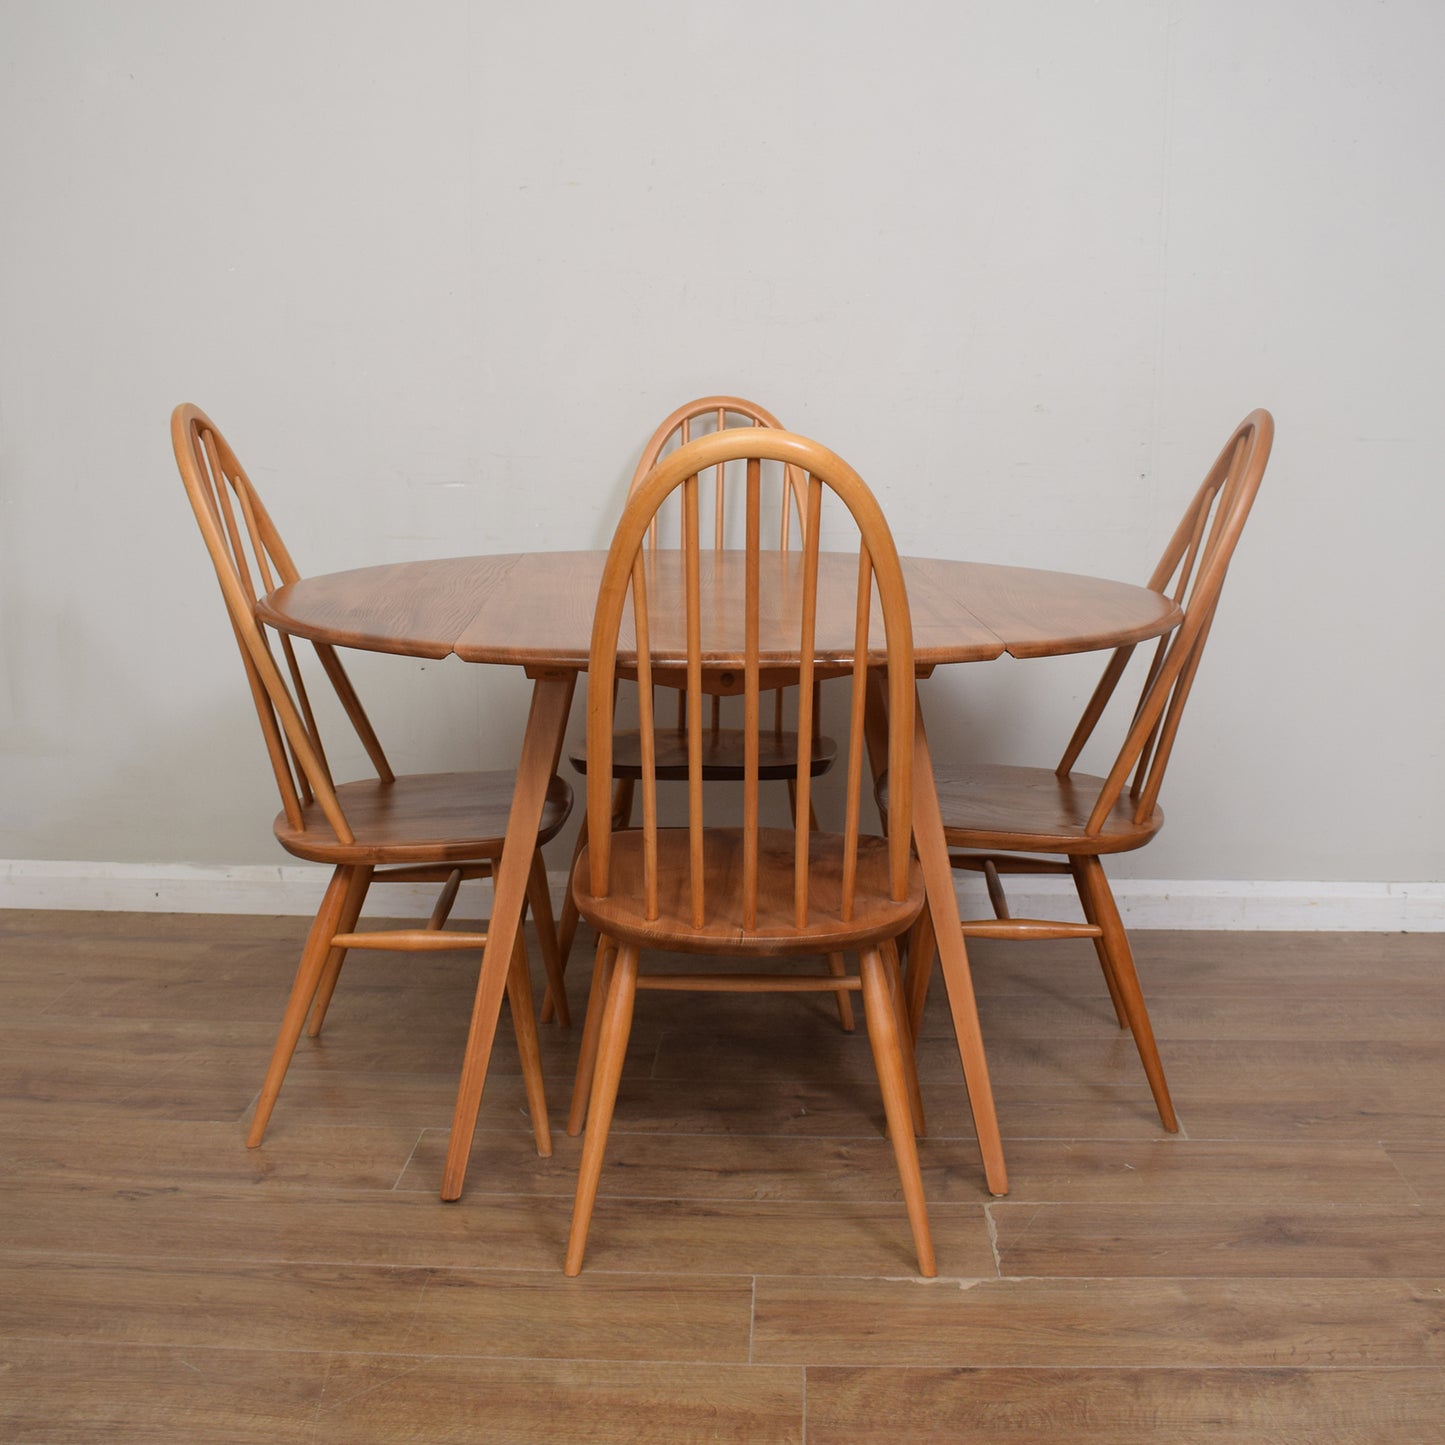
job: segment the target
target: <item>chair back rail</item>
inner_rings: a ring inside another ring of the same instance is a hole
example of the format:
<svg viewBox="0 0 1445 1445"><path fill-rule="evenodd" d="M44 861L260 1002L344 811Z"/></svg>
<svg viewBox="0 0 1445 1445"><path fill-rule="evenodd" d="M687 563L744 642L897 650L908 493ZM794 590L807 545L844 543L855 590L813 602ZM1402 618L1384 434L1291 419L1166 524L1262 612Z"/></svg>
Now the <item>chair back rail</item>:
<svg viewBox="0 0 1445 1445"><path fill-rule="evenodd" d="M1089 817L1086 832L1098 836L1127 786L1134 822L1140 824L1154 811L1184 710L1198 669L1230 562L1262 480L1274 437L1271 414L1260 408L1243 420L1222 449L1191 501L1147 584L1151 589L1167 593L1185 612L1181 624L1156 642L1130 726ZM1070 774L1112 698L1134 652L1132 643L1113 652L1057 767L1061 778Z"/></svg>
<svg viewBox="0 0 1445 1445"><path fill-rule="evenodd" d="M255 488L222 434L199 408L185 403L172 414L172 441L179 470L221 588L288 823L297 831L304 827L303 808L317 803L342 844L356 841L338 799L312 703L291 637L277 633L284 673L269 633L256 616L258 598L300 575ZM359 740L382 782L395 781L383 748L334 647L313 643L318 660Z"/></svg>
<svg viewBox="0 0 1445 1445"><path fill-rule="evenodd" d="M728 429L754 426L784 429L775 415L755 402L733 395L711 395L683 404L661 422L643 450L629 488L630 497L668 449L688 444L694 438L694 423L711 419L716 434ZM803 474L794 466L785 467L786 486L781 493L776 545L783 550L789 549L795 514L800 534L804 525L805 485ZM726 464L719 462L712 469L713 501L713 547L720 552L725 547L728 481ZM774 732L784 731L784 688L774 690ZM714 732L721 726L722 700L714 694L711 701L711 721ZM686 693L679 693L676 726L680 729L686 726ZM656 515L648 530L647 547L657 545L658 521ZM679 538L685 537L685 521L679 507Z"/></svg>
<svg viewBox="0 0 1445 1445"><path fill-rule="evenodd" d="M670 447L674 449L696 439L694 423L711 419L716 434L728 429L756 426L782 430L782 424L775 415L756 403L735 395L712 395L683 404L661 422L645 446L630 482L629 498ZM788 549L794 516L802 526L805 495L803 476L795 467L786 468L788 484L781 496L777 546ZM719 462L713 469L713 547L721 551L725 545L727 477L725 464ZM656 545L658 525L656 517L648 531L648 547ZM679 515L679 538L682 534L683 520Z"/></svg>

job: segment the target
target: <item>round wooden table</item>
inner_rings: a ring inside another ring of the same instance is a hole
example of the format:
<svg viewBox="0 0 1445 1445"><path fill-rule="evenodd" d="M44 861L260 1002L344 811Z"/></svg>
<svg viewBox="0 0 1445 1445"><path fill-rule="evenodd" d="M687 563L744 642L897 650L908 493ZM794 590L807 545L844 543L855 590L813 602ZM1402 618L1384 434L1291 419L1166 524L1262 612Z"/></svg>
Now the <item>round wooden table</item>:
<svg viewBox="0 0 1445 1445"><path fill-rule="evenodd" d="M441 1191L444 1200L461 1194L515 934L522 918L530 858L547 784L558 766L577 675L586 670L594 605L606 552L530 553L399 563L313 577L280 588L259 604L260 620L289 634L339 646L438 659L454 654L467 662L521 666L535 683L469 1032ZM904 558L903 565L912 618L917 672L924 677L940 664L1056 655L1110 648L1159 636L1178 624L1181 613L1169 598L1138 586L1071 574L957 561ZM938 953L990 1193L1007 1193L1007 1176L920 707L915 736L913 831L936 929ZM729 690L729 671L742 663L742 552L703 552L703 637L713 688ZM821 675L846 671L853 649L857 554L821 556L815 662ZM776 553L764 564L777 570L764 578L763 659L781 671L798 662L797 601L801 594L799 553ZM681 659L682 588L677 555L658 548L648 559L655 664L665 667L670 649Z"/></svg>

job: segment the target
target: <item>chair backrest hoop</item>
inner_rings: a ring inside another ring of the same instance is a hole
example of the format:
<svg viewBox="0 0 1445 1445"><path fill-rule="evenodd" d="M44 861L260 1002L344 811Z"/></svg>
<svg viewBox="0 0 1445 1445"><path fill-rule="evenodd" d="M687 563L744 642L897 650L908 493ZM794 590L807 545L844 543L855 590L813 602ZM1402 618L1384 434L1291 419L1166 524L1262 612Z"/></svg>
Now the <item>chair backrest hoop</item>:
<svg viewBox="0 0 1445 1445"><path fill-rule="evenodd" d="M742 426L784 429L777 417L759 404L737 395L719 394L695 398L676 409L659 424L643 450L628 490L631 497L673 441L682 446L695 439L691 434L692 422L710 419L716 433ZM782 491L776 537L779 548L788 549L795 524L800 541L805 529L806 484L804 474L791 464L785 471L787 485ZM713 468L713 544L716 551L724 548L727 488L724 462ZM775 690L773 714L774 732L782 733L784 726L784 689ZM709 714L714 731L722 725L722 701L714 696ZM678 693L676 726L681 729L687 721L686 692ZM655 513L647 533L647 546L658 545L658 517ZM820 720L815 696L812 713L815 731Z"/></svg>
<svg viewBox="0 0 1445 1445"><path fill-rule="evenodd" d="M663 501L681 488L684 519L683 569L688 704L690 877L694 926L702 928L706 911L702 858L701 709L703 690L697 477L708 468L738 460L746 461L744 669L744 728L747 736L744 793L744 909L756 906L757 790L760 651L760 463L770 460L798 470L806 480L798 643L799 740L795 784L795 923L803 928L808 918L808 826L811 774L811 712L815 669L814 634L819 569L818 526L824 489L842 500L859 531L858 587L852 669L855 725L850 729L842 907L850 917L858 835L871 605L875 589L884 624L889 728L889 888L895 900L906 896L910 863L914 679L911 625L902 573L891 532L872 493L847 463L816 442L777 428L729 429L688 443L660 461L633 492L615 531L599 591L589 659L588 770L589 885L594 896L605 897L610 889L612 714L619 634L630 603L635 628L643 758L643 823L648 917L657 917L655 761L652 756L650 601L645 545L649 527Z"/></svg>
<svg viewBox="0 0 1445 1445"><path fill-rule="evenodd" d="M219 429L199 407L183 403L172 412L172 441L177 464L218 581L240 652L288 823L299 831L304 825L303 806L315 800L341 843L356 841L338 799L307 689L290 637L276 635L287 673L283 675L268 634L255 614L258 598L278 586L298 580L299 572L247 474ZM319 643L314 650L382 781L395 780L382 748L334 648Z"/></svg>
<svg viewBox="0 0 1445 1445"><path fill-rule="evenodd" d="M713 420L715 434L742 426L784 429L777 417L759 404L738 396L719 394L697 398L677 408L659 424L646 445L635 469L629 489L629 498L657 464L669 442L676 440L680 447L696 439L691 434L692 422L704 419ZM803 524L805 503L805 483L803 475L796 467L788 466L786 473L788 484L781 498L778 545L785 548L789 545L795 515L800 530ZM715 548L723 549L726 500L724 463L715 466L713 535ZM648 546L657 544L657 523L655 518L648 531Z"/></svg>
<svg viewBox="0 0 1445 1445"><path fill-rule="evenodd" d="M1086 832L1099 835L1127 785L1135 823L1143 823L1154 811L1182 716L1202 656L1228 569L1261 483L1272 446L1274 427L1269 411L1258 409L1245 418L1231 435L1195 493L1148 583L1153 590L1169 593L1185 612L1179 627L1157 642L1129 728L1088 820ZM1133 645L1115 650L1059 764L1058 772L1065 777L1071 771L1107 705L1134 650Z"/></svg>

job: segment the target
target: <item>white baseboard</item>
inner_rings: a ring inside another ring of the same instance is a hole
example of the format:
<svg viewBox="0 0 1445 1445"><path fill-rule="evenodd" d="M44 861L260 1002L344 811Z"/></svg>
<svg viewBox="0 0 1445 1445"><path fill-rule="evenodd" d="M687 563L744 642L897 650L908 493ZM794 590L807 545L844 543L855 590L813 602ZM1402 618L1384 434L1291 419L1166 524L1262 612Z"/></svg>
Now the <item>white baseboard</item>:
<svg viewBox="0 0 1445 1445"><path fill-rule="evenodd" d="M0 908L235 914L312 915L319 906L331 869L318 865L163 865L17 860L0 862ZM435 885L393 884L383 895L390 913L401 918L430 913L438 889ZM465 884L465 889L486 888L486 903L490 903L490 882ZM466 906L464 893L458 916L473 916L477 910Z"/></svg>
<svg viewBox="0 0 1445 1445"><path fill-rule="evenodd" d="M1125 925L1131 929L1429 932L1445 931L1445 884L1433 882L1363 883L1230 880L1159 880L1119 879L1110 881ZM1081 918L1070 879L1019 876L1006 880L1010 912L1016 917ZM967 917L992 917L981 879L967 878L959 882L960 904Z"/></svg>
<svg viewBox="0 0 1445 1445"><path fill-rule="evenodd" d="M1113 885L1125 924L1132 929L1445 932L1445 884L1436 882L1342 883L1119 879ZM0 908L26 909L309 915L317 908L329 870L315 865L152 865L67 861L0 860ZM1077 916L1070 883L1063 879L1017 877L1009 881L1010 910L1017 916ZM436 893L433 886L393 884L385 895L388 912L404 918L429 912ZM959 890L965 917L990 916L981 881L961 876ZM459 906L459 916L485 915L490 905L490 883L466 885L474 893ZM549 875L555 901L561 898L566 876Z"/></svg>

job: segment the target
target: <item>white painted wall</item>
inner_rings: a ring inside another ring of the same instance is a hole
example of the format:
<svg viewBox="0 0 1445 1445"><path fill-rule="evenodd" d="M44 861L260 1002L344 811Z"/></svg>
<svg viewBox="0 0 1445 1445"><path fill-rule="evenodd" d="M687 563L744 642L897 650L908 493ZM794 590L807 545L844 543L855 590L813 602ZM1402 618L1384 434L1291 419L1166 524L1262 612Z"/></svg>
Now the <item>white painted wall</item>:
<svg viewBox="0 0 1445 1445"><path fill-rule="evenodd" d="M168 452L170 407L194 399L227 431L309 570L458 552L603 545L642 440L672 405L710 389L750 394L847 457L878 490L904 550L1142 577L1228 428L1254 404L1276 412L1276 456L1227 592L1165 801L1172 826L1117 872L1164 879L1442 880L1442 533L1441 356L1445 9L1422 3L846 3L842 0L507 5L421 0L408 4L6 0L0 27L0 857L145 863L270 863L271 787L222 611ZM364 657L356 669L400 766L512 762L527 694L520 675ZM958 669L928 685L937 748L1034 758L1053 754L1097 667L1072 660Z"/></svg>

